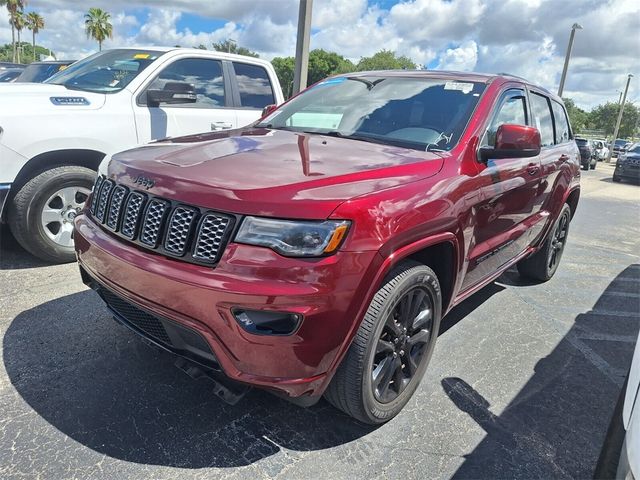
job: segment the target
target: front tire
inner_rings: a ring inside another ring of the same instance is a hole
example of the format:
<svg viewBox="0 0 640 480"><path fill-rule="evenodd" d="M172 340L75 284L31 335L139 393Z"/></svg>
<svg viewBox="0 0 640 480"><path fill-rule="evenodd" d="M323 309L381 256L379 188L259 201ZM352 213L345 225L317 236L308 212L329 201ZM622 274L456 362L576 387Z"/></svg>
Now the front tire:
<svg viewBox="0 0 640 480"><path fill-rule="evenodd" d="M558 218L543 245L537 252L517 263L517 268L520 274L524 277L530 278L538 281L545 282L552 278L558 267L566 244L571 216L571 210L568 204L564 204Z"/></svg>
<svg viewBox="0 0 640 480"><path fill-rule="evenodd" d="M393 269L375 295L347 353L325 393L326 399L336 407L365 424L380 424L388 421L398 414L414 393L422 378L432 355L440 324L442 305L441 289L436 274L428 267L415 261L405 261Z"/></svg>
<svg viewBox="0 0 640 480"><path fill-rule="evenodd" d="M64 263L74 261L75 257L72 235L74 217L81 211L90 192L96 175L94 171L87 168L76 166L61 166L43 172L26 183L16 194L9 208L8 220L11 231L18 242L30 253L46 261L54 263Z"/></svg>

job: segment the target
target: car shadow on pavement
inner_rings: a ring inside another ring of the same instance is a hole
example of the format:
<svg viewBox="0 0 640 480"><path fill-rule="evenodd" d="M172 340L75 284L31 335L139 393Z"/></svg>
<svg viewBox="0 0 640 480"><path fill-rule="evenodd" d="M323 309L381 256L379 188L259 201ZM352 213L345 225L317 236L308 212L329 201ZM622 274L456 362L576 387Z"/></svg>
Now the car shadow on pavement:
<svg viewBox="0 0 640 480"><path fill-rule="evenodd" d="M283 448L294 451L320 450L350 442L372 431L372 427L363 426L323 401L308 409L300 408L260 390L252 390L236 406L229 406L215 396L211 385L206 379L194 380L173 366L176 357L145 343L113 320L97 295L88 290L48 302L21 313L13 320L3 339L4 366L13 385L22 398L41 417L70 438L102 454L130 462L188 468L245 466L274 454ZM19 428L20 418L11 420ZM33 442L39 443L35 431Z"/></svg>
<svg viewBox="0 0 640 480"><path fill-rule="evenodd" d="M9 228L5 225L0 225L0 270L11 270L35 268L50 265L50 264L33 256L21 247L10 233Z"/></svg>
<svg viewBox="0 0 640 480"><path fill-rule="evenodd" d="M640 265L631 265L621 272L601 295L591 311L577 316L572 327L550 354L537 362L533 376L500 414L491 411L491 402L461 378L446 378L440 381L444 390L454 404L479 424L486 431L486 436L466 458L452 478L592 478L595 465L619 393L630 364L640 324L640 303L637 298Z"/></svg>
<svg viewBox="0 0 640 480"><path fill-rule="evenodd" d="M302 409L261 390L252 390L236 406L229 406L215 396L208 380L193 380L172 365L176 357L149 345L115 322L96 294L87 290L45 303L19 314L10 325L3 339L4 366L15 389L34 411L57 429L74 440L102 454L135 463L192 468L245 466L275 454L283 448L294 452L325 449L353 441L373 431L376 427L364 426L322 400L312 408ZM491 284L452 310L443 320L441 334L505 287Z"/></svg>

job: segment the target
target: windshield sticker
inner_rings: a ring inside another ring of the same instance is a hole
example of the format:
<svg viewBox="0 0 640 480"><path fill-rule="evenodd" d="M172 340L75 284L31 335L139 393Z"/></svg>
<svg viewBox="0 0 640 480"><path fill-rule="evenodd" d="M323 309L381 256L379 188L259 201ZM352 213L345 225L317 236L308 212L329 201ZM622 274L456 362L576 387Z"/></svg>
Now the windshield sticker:
<svg viewBox="0 0 640 480"><path fill-rule="evenodd" d="M466 94L470 93L474 87L474 83L460 82L454 82L450 81L445 83L444 90L455 90L460 91Z"/></svg>
<svg viewBox="0 0 640 480"><path fill-rule="evenodd" d="M138 53L133 56L133 59L146 59L150 58L151 55L147 53Z"/></svg>

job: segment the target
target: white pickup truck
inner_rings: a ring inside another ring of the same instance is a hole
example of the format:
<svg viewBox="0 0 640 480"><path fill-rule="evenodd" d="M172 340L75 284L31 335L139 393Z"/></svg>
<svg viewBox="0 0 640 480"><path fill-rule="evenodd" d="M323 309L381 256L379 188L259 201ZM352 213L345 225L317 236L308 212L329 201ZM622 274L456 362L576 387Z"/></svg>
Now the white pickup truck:
<svg viewBox="0 0 640 480"><path fill-rule="evenodd" d="M26 250L47 261L62 262L74 260L72 232L73 218L82 207L92 187L98 165L105 156L160 138L242 127L258 119L266 105L281 104L284 99L275 71L269 62L249 57L195 49L145 47L116 49L101 52L74 64L42 84L17 83L0 85L0 219L8 222L14 236Z"/></svg>

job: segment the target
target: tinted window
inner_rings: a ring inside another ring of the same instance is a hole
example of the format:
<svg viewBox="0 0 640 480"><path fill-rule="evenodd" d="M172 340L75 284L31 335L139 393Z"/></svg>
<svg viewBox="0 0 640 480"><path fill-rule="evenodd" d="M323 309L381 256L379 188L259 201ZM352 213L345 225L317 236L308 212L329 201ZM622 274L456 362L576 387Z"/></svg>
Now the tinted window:
<svg viewBox="0 0 640 480"><path fill-rule="evenodd" d="M586 146L588 144L587 140L583 139L576 139L576 143L581 146Z"/></svg>
<svg viewBox="0 0 640 480"><path fill-rule="evenodd" d="M552 101L552 105L555 123L555 127L556 143L563 143L569 141L570 135L568 122L564 108L561 104L555 101Z"/></svg>
<svg viewBox="0 0 640 480"><path fill-rule="evenodd" d="M490 146L494 146L496 134L499 126L506 124L527 125L526 112L526 106L524 92L520 91L511 91L506 94L491 124L486 133L483 145Z"/></svg>
<svg viewBox="0 0 640 480"><path fill-rule="evenodd" d="M224 80L221 62L217 60L192 58L186 59L178 60L167 66L151 84L146 88L151 89L162 89L167 82L183 82L194 85L197 96L196 103L181 104L180 107L210 108L221 107L225 105L225 99ZM146 103L146 99L143 94L141 99L141 103Z"/></svg>
<svg viewBox="0 0 640 480"><path fill-rule="evenodd" d="M233 62L235 72L239 90L241 105L245 107L257 108L261 109L268 105L275 103L273 92L269 77L266 70L262 67L255 65Z"/></svg>
<svg viewBox="0 0 640 480"><path fill-rule="evenodd" d="M456 145L485 87L483 83L452 81L429 78L409 78L354 74L349 77L333 77L317 84L266 117L260 125L270 128L290 130L349 138L360 141L395 145L424 151L428 149L450 150Z"/></svg>
<svg viewBox="0 0 640 480"><path fill-rule="evenodd" d="M26 82L39 83L43 82L60 71L65 69L67 65L55 64L32 64L27 66L18 79L17 82L24 83Z"/></svg>
<svg viewBox="0 0 640 480"><path fill-rule="evenodd" d="M550 146L554 144L554 130L551 112L547 98L541 95L532 93L531 98L531 106L535 121L535 126L540 131L542 147Z"/></svg>

